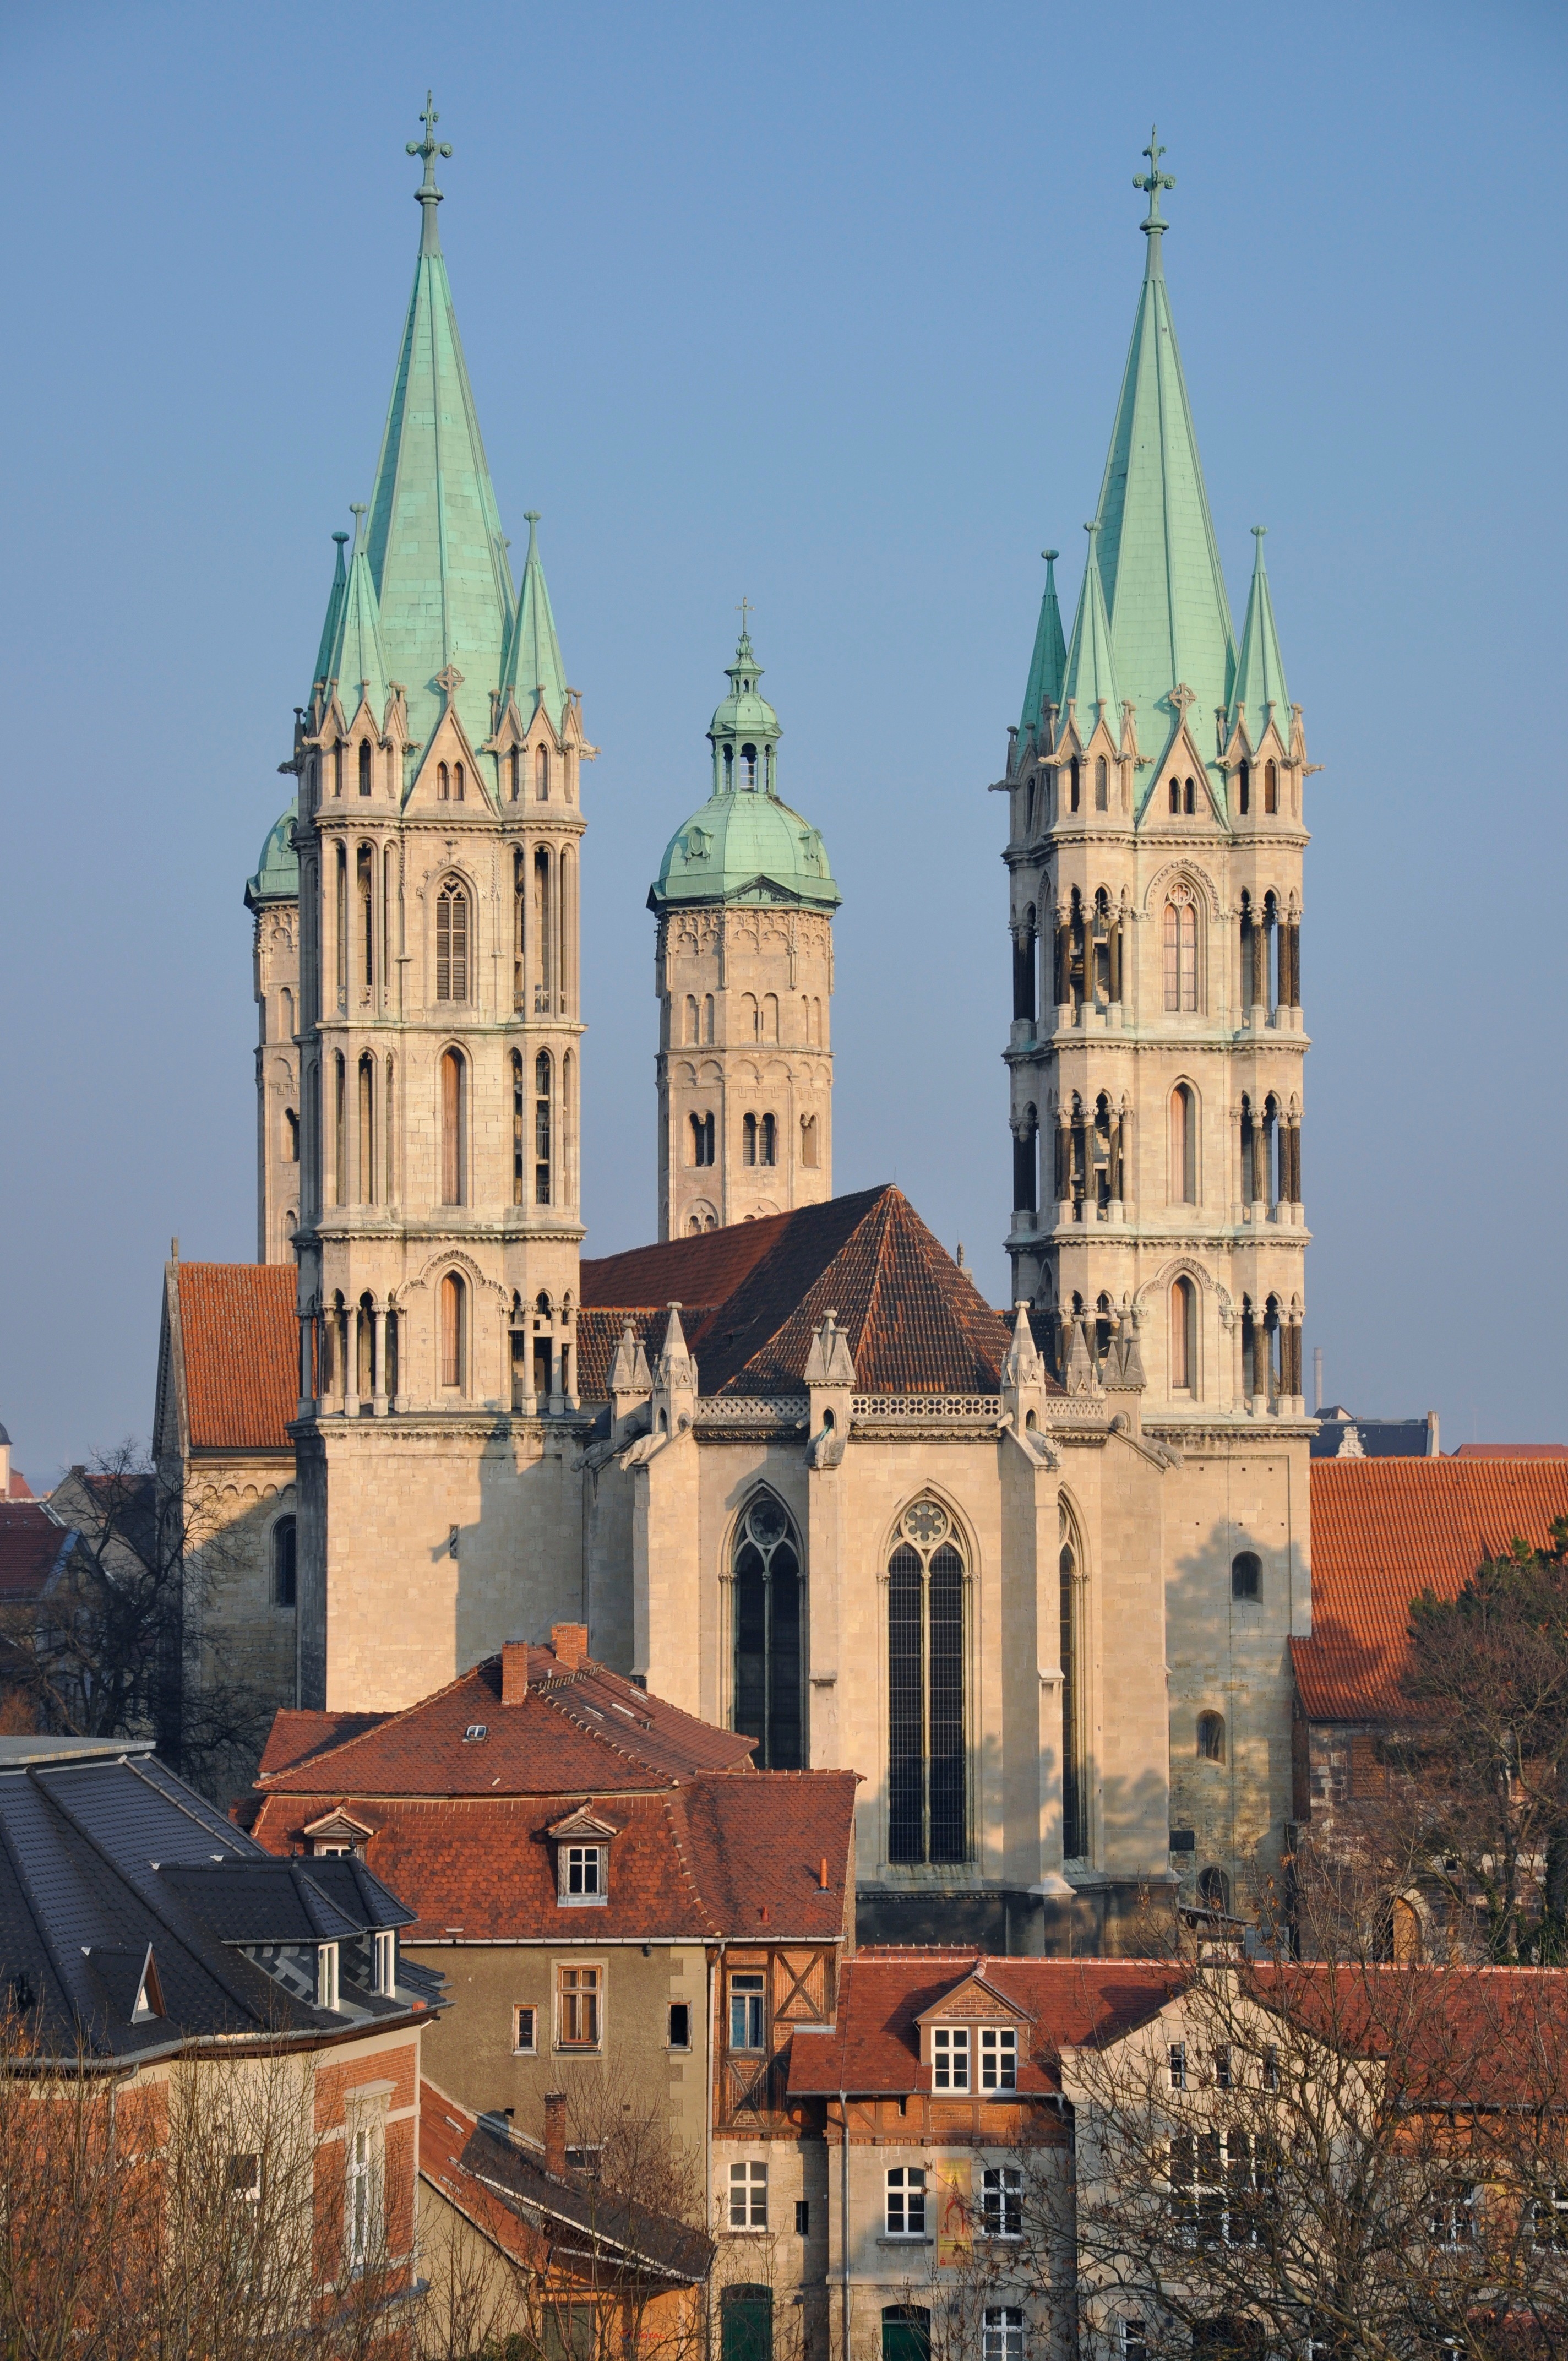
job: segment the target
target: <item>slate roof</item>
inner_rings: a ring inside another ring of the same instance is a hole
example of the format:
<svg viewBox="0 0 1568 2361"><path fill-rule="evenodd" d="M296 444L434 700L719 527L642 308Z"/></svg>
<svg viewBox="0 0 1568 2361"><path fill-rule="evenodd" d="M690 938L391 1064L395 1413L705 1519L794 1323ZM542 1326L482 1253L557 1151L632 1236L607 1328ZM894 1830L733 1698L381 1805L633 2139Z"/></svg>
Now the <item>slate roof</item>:
<svg viewBox="0 0 1568 2361"><path fill-rule="evenodd" d="M433 2084L422 2077L420 2108L420 2175L517 2261L536 2269L548 2259L549 2246L567 2276L594 2270L601 2285L605 2274L653 2275L678 2286L706 2281L717 2249L704 2231L610 2192L581 2174L547 2172L537 2145L516 2134L504 2137Z"/></svg>
<svg viewBox="0 0 1568 2361"><path fill-rule="evenodd" d="M587 1658L576 1670L564 1667L551 1648L528 1646L526 1653L527 1688L517 1703L502 1705L502 1657L493 1655L428 1697L393 1715L356 1717L290 1711L278 1715L262 1760L258 1787L294 1795L558 1795L571 1791L608 1793L677 1787L705 1771L748 1768L755 1741L701 1721ZM465 1732L480 1726L487 1735L470 1741ZM345 1736L349 1720L364 1726Z"/></svg>
<svg viewBox="0 0 1568 2361"><path fill-rule="evenodd" d="M280 1866L151 1756L115 1753L109 1743L96 1753L0 1766L0 1977L16 2005L33 2015L39 2048L83 2046L90 2055L135 2060L205 2038L251 2034L322 2038L401 2023L439 1996L439 1980L412 1966L399 1981L421 1996L380 1997L352 1983L352 1952L343 1959L342 2012L323 2012L295 1995L234 1944L353 1941L372 1928L407 1924L410 1915L362 1865L337 1861ZM135 2023L131 2014L150 1949L164 2013Z"/></svg>
<svg viewBox="0 0 1568 2361"><path fill-rule="evenodd" d="M1312 1635L1290 1641L1297 1688L1304 1712L1312 1720L1409 1719L1411 1712L1398 1686L1407 1649L1409 1603L1429 1587L1439 1598L1453 1599L1486 1554L1504 1551L1516 1535L1537 1548L1548 1543L1552 1519L1568 1514L1568 1457L1511 1456L1315 1460L1310 1467Z"/></svg>
<svg viewBox="0 0 1568 2361"><path fill-rule="evenodd" d="M930 2091L930 2069L920 2062L917 2019L980 1972L994 1993L1019 2007L1017 2090L1044 2097L1060 2092L1059 2051L1065 2047L1113 2038L1151 2019L1181 1985L1180 1972L1168 1964L1120 1960L1052 1960L995 1957L973 1951L900 1949L865 1949L839 1971L837 2023L831 2033L793 2035L788 2076L790 2096L846 2092L903 2094Z"/></svg>
<svg viewBox="0 0 1568 2361"><path fill-rule="evenodd" d="M40 1502L15 1498L0 1501L0 1603L23 1602L43 1597L52 1581L63 1573L80 1536L73 1531L63 1528Z"/></svg>
<svg viewBox="0 0 1568 2361"><path fill-rule="evenodd" d="M860 1389L868 1392L995 1393L1011 1325L981 1294L894 1186L884 1185L821 1204L581 1264L580 1386L584 1400L603 1399L609 1357L628 1315L652 1357L663 1342L667 1304L677 1301L704 1396L798 1393L814 1329L829 1308L848 1338Z"/></svg>
<svg viewBox="0 0 1568 2361"><path fill-rule="evenodd" d="M297 1281L292 1266L180 1262L175 1268L189 1440L192 1449L292 1451L287 1429L298 1410Z"/></svg>

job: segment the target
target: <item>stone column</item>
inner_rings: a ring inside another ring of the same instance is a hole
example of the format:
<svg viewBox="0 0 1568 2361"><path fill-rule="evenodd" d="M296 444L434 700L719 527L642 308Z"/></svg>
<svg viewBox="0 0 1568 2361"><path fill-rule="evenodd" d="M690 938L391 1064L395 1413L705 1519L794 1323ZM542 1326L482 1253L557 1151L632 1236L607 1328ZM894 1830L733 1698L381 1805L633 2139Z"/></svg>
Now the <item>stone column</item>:
<svg viewBox="0 0 1568 2361"><path fill-rule="evenodd" d="M372 1407L374 1416L384 1417L389 1410L386 1385L386 1330L387 1313L384 1306L377 1305L372 1312Z"/></svg>
<svg viewBox="0 0 1568 2361"><path fill-rule="evenodd" d="M300 1353L298 1415L302 1420L314 1414L315 1403L313 1359L315 1317L312 1312L299 1313Z"/></svg>

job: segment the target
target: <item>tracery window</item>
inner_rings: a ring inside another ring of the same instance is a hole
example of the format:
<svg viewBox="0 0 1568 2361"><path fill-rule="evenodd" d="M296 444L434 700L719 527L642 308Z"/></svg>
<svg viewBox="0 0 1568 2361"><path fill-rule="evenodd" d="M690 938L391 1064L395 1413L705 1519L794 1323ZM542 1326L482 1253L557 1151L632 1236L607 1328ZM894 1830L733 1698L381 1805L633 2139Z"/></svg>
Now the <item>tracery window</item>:
<svg viewBox="0 0 1568 2361"><path fill-rule="evenodd" d="M436 976L435 997L438 1002L463 1002L468 998L469 930L469 905L466 891L456 879L448 879L439 890L436 910Z"/></svg>
<svg viewBox="0 0 1568 2361"><path fill-rule="evenodd" d="M751 1500L737 1531L733 1557L734 1643L734 1728L760 1741L754 1760L761 1768L793 1769L803 1767L801 1610L801 1561L798 1543L788 1514L773 1495L763 1492Z"/></svg>
<svg viewBox="0 0 1568 2361"><path fill-rule="evenodd" d="M1168 1012L1194 1013L1198 1006L1197 943L1197 902L1191 887L1179 881L1168 889L1164 910L1164 1006Z"/></svg>
<svg viewBox="0 0 1568 2361"><path fill-rule="evenodd" d="M947 1510L929 1497L918 1499L905 1512L888 1565L889 1723L889 1861L895 1862L961 1862L968 1854L966 1697L965 1692L965 1562Z"/></svg>

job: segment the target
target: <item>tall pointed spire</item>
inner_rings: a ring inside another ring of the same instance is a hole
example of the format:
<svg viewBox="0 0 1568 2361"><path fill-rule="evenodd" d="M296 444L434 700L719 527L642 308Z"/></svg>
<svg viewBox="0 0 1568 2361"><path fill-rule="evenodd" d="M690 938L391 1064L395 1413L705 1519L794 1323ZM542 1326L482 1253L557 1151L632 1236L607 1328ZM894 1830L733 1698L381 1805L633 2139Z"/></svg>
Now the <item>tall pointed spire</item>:
<svg viewBox="0 0 1568 2361"><path fill-rule="evenodd" d="M1089 538L1089 554L1063 675L1062 704L1075 703L1078 730L1085 741L1102 715L1113 737L1120 737L1121 717L1112 630L1108 618L1098 556L1099 528L1092 522L1084 526Z"/></svg>
<svg viewBox="0 0 1568 2361"><path fill-rule="evenodd" d="M1227 735L1234 730L1245 709L1248 740L1255 747L1267 726L1268 708L1272 704L1281 738L1289 745L1289 705L1264 557L1265 527L1255 525L1255 565L1227 723Z"/></svg>
<svg viewBox="0 0 1568 2361"><path fill-rule="evenodd" d="M455 702L475 748L491 732L490 692L499 686L514 607L500 521L464 357L435 220L441 194L433 180L434 159L452 152L433 138L436 112L427 103L425 139L408 150L424 159L421 245L370 509L366 551L379 606L383 645L392 675L407 685L410 735L416 749L429 740L444 707L435 676L451 664L464 675Z"/></svg>
<svg viewBox="0 0 1568 2361"><path fill-rule="evenodd" d="M1176 183L1157 168L1163 149L1151 132L1149 170L1134 182L1148 194L1146 269L1098 507L1099 561L1122 694L1135 704L1141 753L1157 763L1180 717L1170 693L1181 685L1194 692L1194 726L1212 730L1213 714L1230 704L1234 662L1233 630L1163 270L1160 192Z"/></svg>
<svg viewBox="0 0 1568 2361"><path fill-rule="evenodd" d="M536 529L540 511L528 511L529 540L517 612L500 682L503 696L510 689L526 723L541 700L556 732L562 730L566 698L565 674L548 592L537 547Z"/></svg>
<svg viewBox="0 0 1568 2361"><path fill-rule="evenodd" d="M1020 740L1025 742L1038 732L1048 706L1061 704L1066 652L1054 567L1058 552L1050 548L1042 553L1047 565L1047 573L1020 726Z"/></svg>
<svg viewBox="0 0 1568 2361"><path fill-rule="evenodd" d="M322 685L331 676L331 662L346 586L345 548L351 537L346 533L339 532L332 536L336 547L334 569L313 680L313 687Z"/></svg>
<svg viewBox="0 0 1568 2361"><path fill-rule="evenodd" d="M352 721L364 694L378 729L385 716L389 680L376 594L362 533L366 509L356 503L355 545L325 676L335 683L345 719Z"/></svg>

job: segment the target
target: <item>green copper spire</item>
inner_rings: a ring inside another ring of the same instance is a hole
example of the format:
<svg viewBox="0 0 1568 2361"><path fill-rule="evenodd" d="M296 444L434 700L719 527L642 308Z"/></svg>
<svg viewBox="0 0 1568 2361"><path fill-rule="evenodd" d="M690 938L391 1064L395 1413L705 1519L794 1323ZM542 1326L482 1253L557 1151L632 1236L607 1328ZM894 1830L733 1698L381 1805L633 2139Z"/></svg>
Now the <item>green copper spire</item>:
<svg viewBox="0 0 1568 2361"><path fill-rule="evenodd" d="M566 698L566 683L549 597L537 548L536 529L540 512L528 511L529 539L520 598L501 681L502 693L511 690L525 724L542 701L557 733L562 730Z"/></svg>
<svg viewBox="0 0 1568 2361"><path fill-rule="evenodd" d="M1114 739L1121 741L1121 716L1112 630L1109 622L1097 550L1100 528L1091 522L1084 527L1089 538L1089 554L1063 676L1061 704L1074 703L1079 734L1086 741L1100 717L1104 719Z"/></svg>
<svg viewBox="0 0 1568 2361"><path fill-rule="evenodd" d="M1244 711L1249 742L1255 747L1266 728L1271 705L1281 739L1288 748L1290 730L1288 699L1264 558L1265 527L1255 525L1255 558L1239 656L1237 660L1234 693L1227 719L1227 736L1234 731Z"/></svg>
<svg viewBox="0 0 1568 2361"><path fill-rule="evenodd" d="M325 677L335 684L345 719L352 721L364 695L378 729L385 717L389 681L377 598L363 539L364 505L355 503L356 542Z"/></svg>
<svg viewBox="0 0 1568 2361"><path fill-rule="evenodd" d="M1098 555L1122 695L1135 703L1140 752L1157 765L1180 719L1170 693L1183 684L1194 693L1193 724L1201 747L1218 709L1229 707L1234 666L1233 630L1163 271L1160 192L1175 186L1174 177L1160 172L1157 133L1150 133L1149 170L1134 182L1148 195L1146 264L1098 509Z"/></svg>
<svg viewBox="0 0 1568 2361"><path fill-rule="evenodd" d="M1050 548L1042 553L1047 565L1047 577L1038 620L1019 732L1021 740L1027 741L1036 733L1047 718L1047 707L1061 704L1066 653L1054 568L1058 551Z"/></svg>
<svg viewBox="0 0 1568 2361"><path fill-rule="evenodd" d="M514 606L500 522L463 355L438 231L434 159L452 151L433 139L436 113L427 102L425 139L408 149L424 159L420 252L370 507L367 553L378 603L383 646L391 675L407 685L410 735L416 750L427 742L444 708L435 676L451 665L464 675L454 702L476 749L490 735L490 694L499 685Z"/></svg>
<svg viewBox="0 0 1568 2361"><path fill-rule="evenodd" d="M346 585L345 548L351 536L340 531L332 536L336 547L335 566L313 680L313 686L323 684L330 676L330 663Z"/></svg>

